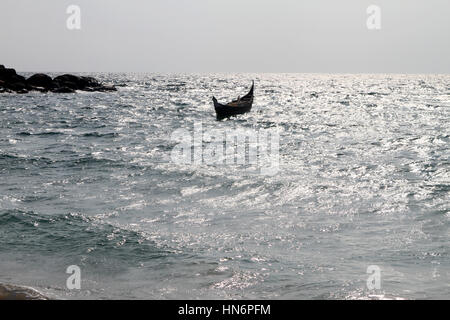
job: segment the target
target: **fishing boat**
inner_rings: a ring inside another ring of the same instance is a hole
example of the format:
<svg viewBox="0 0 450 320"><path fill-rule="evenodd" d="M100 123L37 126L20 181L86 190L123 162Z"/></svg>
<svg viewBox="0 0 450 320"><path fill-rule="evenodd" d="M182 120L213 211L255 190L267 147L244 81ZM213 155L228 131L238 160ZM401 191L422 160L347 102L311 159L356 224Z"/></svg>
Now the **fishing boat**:
<svg viewBox="0 0 450 320"><path fill-rule="evenodd" d="M227 104L223 104L219 103L215 97L213 97L214 106L217 116L217 120L221 120L227 118L237 115L246 113L250 111L252 107L254 95L254 80L252 86L248 94L231 102Z"/></svg>

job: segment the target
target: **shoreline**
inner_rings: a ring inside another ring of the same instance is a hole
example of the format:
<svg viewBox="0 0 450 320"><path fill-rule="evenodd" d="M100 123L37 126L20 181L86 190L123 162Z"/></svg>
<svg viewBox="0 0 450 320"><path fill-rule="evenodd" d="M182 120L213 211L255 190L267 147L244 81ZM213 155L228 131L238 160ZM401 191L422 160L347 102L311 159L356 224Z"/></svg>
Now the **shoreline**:
<svg viewBox="0 0 450 320"><path fill-rule="evenodd" d="M37 290L33 288L29 287L9 284L0 283L0 301L3 300L50 300L50 298L41 293Z"/></svg>

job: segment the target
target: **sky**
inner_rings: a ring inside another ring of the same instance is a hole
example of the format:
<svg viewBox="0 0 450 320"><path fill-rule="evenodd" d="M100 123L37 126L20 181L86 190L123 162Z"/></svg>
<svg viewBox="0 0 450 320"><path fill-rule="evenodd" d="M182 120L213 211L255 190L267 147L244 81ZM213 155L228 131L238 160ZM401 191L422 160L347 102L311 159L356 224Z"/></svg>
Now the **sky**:
<svg viewBox="0 0 450 320"><path fill-rule="evenodd" d="M450 70L450 0L213 0L0 0L0 63L19 71L76 72L292 72L304 73L433 73L448 74ZM72 16L66 12L70 4L80 7L80 29L69 29L66 22ZM379 7L379 17L366 12L371 4ZM379 29L368 29L367 19L379 22Z"/></svg>

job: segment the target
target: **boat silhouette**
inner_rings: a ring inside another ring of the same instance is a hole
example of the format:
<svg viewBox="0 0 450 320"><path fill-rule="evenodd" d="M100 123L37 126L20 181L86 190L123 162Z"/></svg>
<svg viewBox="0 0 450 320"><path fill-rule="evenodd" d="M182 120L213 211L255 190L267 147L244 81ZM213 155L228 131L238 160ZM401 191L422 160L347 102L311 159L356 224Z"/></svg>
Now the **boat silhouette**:
<svg viewBox="0 0 450 320"><path fill-rule="evenodd" d="M252 86L248 94L242 97L227 104L223 104L219 103L215 97L213 97L214 107L216 112L217 120L221 120L237 115L246 113L251 110L254 98L254 80Z"/></svg>

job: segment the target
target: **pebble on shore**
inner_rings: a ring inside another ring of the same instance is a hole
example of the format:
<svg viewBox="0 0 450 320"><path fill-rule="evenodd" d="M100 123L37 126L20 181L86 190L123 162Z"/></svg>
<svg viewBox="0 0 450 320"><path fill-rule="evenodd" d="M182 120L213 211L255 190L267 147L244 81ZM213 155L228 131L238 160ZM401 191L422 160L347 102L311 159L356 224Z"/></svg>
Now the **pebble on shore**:
<svg viewBox="0 0 450 320"><path fill-rule="evenodd" d="M49 299L36 290L28 287L4 284L0 284L0 300L49 300Z"/></svg>

